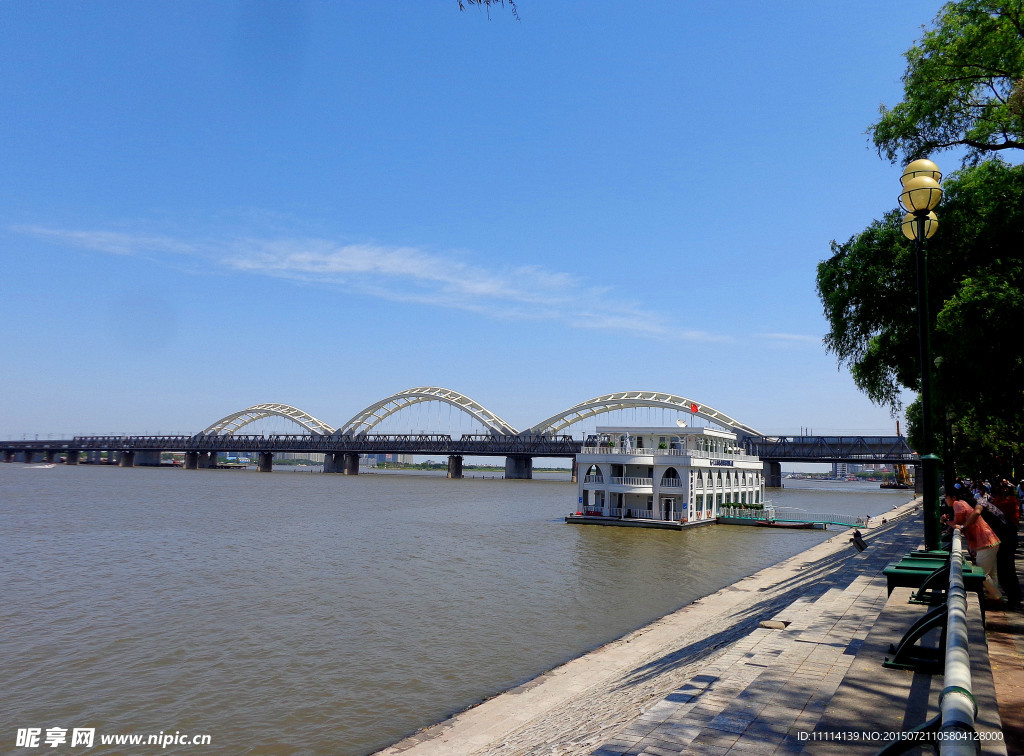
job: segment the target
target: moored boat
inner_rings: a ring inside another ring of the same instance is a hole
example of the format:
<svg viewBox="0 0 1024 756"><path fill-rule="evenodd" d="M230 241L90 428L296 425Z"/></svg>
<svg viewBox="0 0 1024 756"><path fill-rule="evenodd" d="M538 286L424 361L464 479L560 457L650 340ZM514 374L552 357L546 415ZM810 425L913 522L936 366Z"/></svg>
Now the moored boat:
<svg viewBox="0 0 1024 756"><path fill-rule="evenodd" d="M716 521L722 507L764 507L765 479L761 459L746 452L739 443L735 432L703 427L598 427L576 458L579 473L578 512L565 521L592 524L632 524L638 521L670 523L677 527L708 524Z"/></svg>

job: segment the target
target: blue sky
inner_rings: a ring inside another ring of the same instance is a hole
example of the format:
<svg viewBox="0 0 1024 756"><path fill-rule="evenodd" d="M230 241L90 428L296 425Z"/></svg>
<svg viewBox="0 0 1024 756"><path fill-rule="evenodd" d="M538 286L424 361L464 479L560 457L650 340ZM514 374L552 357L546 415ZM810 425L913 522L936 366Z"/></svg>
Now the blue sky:
<svg viewBox="0 0 1024 756"><path fill-rule="evenodd" d="M416 385L460 390L520 429L594 395L638 389L676 393L717 409L767 433L890 433L895 421L860 394L820 343L827 327L814 288L815 267L835 239L844 241L896 204L900 171L877 157L865 132L882 104L900 100L903 54L935 16L940 2L732 3L518 0L519 21L506 9L459 11L456 0L389 2L0 2L0 320L4 327L0 438L31 434L195 432L229 413L259 402L286 402L337 426L377 399Z"/></svg>

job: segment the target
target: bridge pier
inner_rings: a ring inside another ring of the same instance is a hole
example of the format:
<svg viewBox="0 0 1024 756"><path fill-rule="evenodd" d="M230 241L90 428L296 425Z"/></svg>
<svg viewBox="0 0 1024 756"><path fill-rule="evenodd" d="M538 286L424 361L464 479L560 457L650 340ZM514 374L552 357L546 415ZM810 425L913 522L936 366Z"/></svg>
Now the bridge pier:
<svg viewBox="0 0 1024 756"><path fill-rule="evenodd" d="M134 452L135 458L135 464L141 466L160 466L161 462L161 451L140 451Z"/></svg>
<svg viewBox="0 0 1024 756"><path fill-rule="evenodd" d="M763 461L764 470L765 486L768 488L783 488L781 468L781 463L772 461Z"/></svg>
<svg viewBox="0 0 1024 756"><path fill-rule="evenodd" d="M11 450L4 450L4 463L13 463L15 459L15 452Z"/></svg>
<svg viewBox="0 0 1024 756"><path fill-rule="evenodd" d="M273 452L258 452L258 472L272 472L273 466Z"/></svg>
<svg viewBox="0 0 1024 756"><path fill-rule="evenodd" d="M359 454L351 452L344 452L343 465L342 473L346 475L357 475L359 471Z"/></svg>
<svg viewBox="0 0 1024 756"><path fill-rule="evenodd" d="M198 461L199 453L192 451L186 451L184 458L184 469L189 470L193 470L198 469Z"/></svg>
<svg viewBox="0 0 1024 756"><path fill-rule="evenodd" d="M464 478L463 469L463 455L450 455L448 458L448 465L447 478L452 479L460 479Z"/></svg>
<svg viewBox="0 0 1024 756"><path fill-rule="evenodd" d="M125 451L121 453L118 465L121 467L130 468L135 466L135 451Z"/></svg>
<svg viewBox="0 0 1024 756"><path fill-rule="evenodd" d="M208 469L215 468L217 464L217 460L218 456L217 452L198 452L198 469Z"/></svg>
<svg viewBox="0 0 1024 756"><path fill-rule="evenodd" d="M506 457L505 470L505 479L532 479L532 457L517 455Z"/></svg>
<svg viewBox="0 0 1024 756"><path fill-rule="evenodd" d="M67 450L65 454L64 464L69 465L78 465L80 457L81 452L77 450Z"/></svg>
<svg viewBox="0 0 1024 756"><path fill-rule="evenodd" d="M324 452L323 469L323 473L340 473L339 455L332 452Z"/></svg>

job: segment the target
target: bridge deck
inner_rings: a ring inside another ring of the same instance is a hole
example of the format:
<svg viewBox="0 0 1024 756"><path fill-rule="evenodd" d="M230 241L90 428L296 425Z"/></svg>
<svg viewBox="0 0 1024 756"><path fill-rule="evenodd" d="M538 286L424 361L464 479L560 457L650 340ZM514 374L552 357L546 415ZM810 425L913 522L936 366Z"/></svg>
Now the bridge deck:
<svg viewBox="0 0 1024 756"><path fill-rule="evenodd" d="M355 453L388 453L487 456L573 457L581 451L585 442L568 435L516 435L484 434L464 435L457 438L443 434L365 434L361 435L308 433L268 435L220 434L137 436L77 436L72 439L0 441L0 448L7 452L28 451L149 451ZM901 436L885 437L749 437L743 440L744 451L769 462L860 462L916 464L918 457Z"/></svg>

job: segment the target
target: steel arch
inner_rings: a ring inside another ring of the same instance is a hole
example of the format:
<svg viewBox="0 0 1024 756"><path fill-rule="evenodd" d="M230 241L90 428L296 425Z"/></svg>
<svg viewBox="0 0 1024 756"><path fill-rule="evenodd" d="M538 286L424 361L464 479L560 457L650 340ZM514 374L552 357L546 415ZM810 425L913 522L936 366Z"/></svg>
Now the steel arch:
<svg viewBox="0 0 1024 756"><path fill-rule="evenodd" d="M605 412L640 407L653 407L686 411L712 421L724 427L738 431L743 434L762 436L758 431L712 408L690 399L666 393L638 391L628 391L599 396L580 403L531 427L525 433L536 434L557 433L573 423ZM697 412L692 412L693 406L697 406Z"/></svg>
<svg viewBox="0 0 1024 756"><path fill-rule="evenodd" d="M372 404L352 418L339 429L339 433L356 435L365 433L389 416L412 405L427 401L441 401L462 410L483 424L493 435L504 436L514 436L520 434L516 429L478 403L458 392L440 387L417 387L405 390Z"/></svg>
<svg viewBox="0 0 1024 756"><path fill-rule="evenodd" d="M331 435L335 429L329 425L303 411L289 405L273 403L255 405L222 418L204 430L201 435L232 435L241 428L252 422L272 416L278 416L286 418L302 426L314 434L323 435Z"/></svg>

